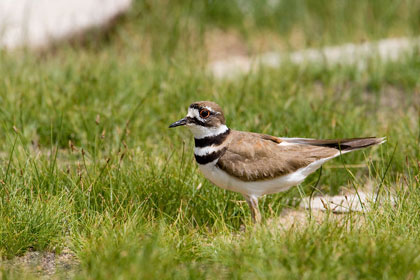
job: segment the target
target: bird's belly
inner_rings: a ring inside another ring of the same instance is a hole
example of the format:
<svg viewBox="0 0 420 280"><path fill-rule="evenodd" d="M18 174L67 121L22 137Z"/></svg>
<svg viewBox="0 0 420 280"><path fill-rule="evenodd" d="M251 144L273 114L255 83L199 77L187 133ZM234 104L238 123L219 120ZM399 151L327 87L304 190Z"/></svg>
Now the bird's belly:
<svg viewBox="0 0 420 280"><path fill-rule="evenodd" d="M214 161L205 165L199 165L199 167L204 176L214 184L219 187L225 189L241 193L248 196L254 196L259 197L267 194L271 194L286 191L292 187L299 184L310 174L320 167L327 159L323 159L315 162L304 168L299 169L292 173L271 179L256 181L243 181L230 175L216 166L217 160Z"/></svg>

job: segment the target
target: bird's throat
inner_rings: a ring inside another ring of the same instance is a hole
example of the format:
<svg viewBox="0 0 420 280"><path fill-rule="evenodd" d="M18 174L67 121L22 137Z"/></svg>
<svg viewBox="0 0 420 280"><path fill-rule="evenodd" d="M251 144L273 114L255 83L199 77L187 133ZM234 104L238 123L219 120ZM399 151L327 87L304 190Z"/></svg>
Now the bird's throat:
<svg viewBox="0 0 420 280"><path fill-rule="evenodd" d="M226 150L226 141L230 133L230 131L227 127L226 130L220 133L202 138L195 138L195 145L194 152L195 158L198 164L207 164L211 162L214 162L224 154Z"/></svg>

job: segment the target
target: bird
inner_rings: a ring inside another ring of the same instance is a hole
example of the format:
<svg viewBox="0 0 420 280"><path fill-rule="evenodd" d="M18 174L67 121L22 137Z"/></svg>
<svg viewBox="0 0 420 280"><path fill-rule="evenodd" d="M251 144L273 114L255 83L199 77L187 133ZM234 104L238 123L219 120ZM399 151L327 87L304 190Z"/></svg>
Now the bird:
<svg viewBox="0 0 420 280"><path fill-rule="evenodd" d="M329 139L319 140L311 138L295 138L279 137L258 133L234 130L227 127L224 114L221 107L212 101L199 101L191 104L185 117L171 124L169 128L187 126L193 134L195 143L194 152L195 159L202 174L215 185L221 188L242 194L250 207L251 217L254 223L261 223L261 215L258 205L258 199L263 196L286 191L303 182L306 177L318 169L327 161L346 153L384 143L386 141L385 137L372 137L341 139Z"/></svg>

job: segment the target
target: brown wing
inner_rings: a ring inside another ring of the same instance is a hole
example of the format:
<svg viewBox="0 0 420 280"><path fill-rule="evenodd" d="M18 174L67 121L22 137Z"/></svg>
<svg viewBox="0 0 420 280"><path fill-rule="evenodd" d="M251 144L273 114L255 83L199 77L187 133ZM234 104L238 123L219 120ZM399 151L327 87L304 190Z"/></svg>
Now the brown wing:
<svg viewBox="0 0 420 280"><path fill-rule="evenodd" d="M328 147L294 144L296 145L278 145L283 141L276 137L267 135L236 131L231 131L230 139L225 152L218 161L218 167L233 176L244 181L266 180L291 173L300 168L304 167L317 160L333 156L337 153L337 149Z"/></svg>

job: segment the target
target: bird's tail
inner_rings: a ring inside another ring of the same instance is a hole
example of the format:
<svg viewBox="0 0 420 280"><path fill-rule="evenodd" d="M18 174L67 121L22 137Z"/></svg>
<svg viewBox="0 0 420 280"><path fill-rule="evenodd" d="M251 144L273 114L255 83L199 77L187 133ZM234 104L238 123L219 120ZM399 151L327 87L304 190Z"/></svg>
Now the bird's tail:
<svg viewBox="0 0 420 280"><path fill-rule="evenodd" d="M364 138L338 139L329 139L323 140L300 138L285 138L286 141L290 143L302 144L307 145L318 146L334 148L343 152L347 152L364 148L372 146L381 144L387 141L385 137L378 138L376 137L366 137Z"/></svg>

